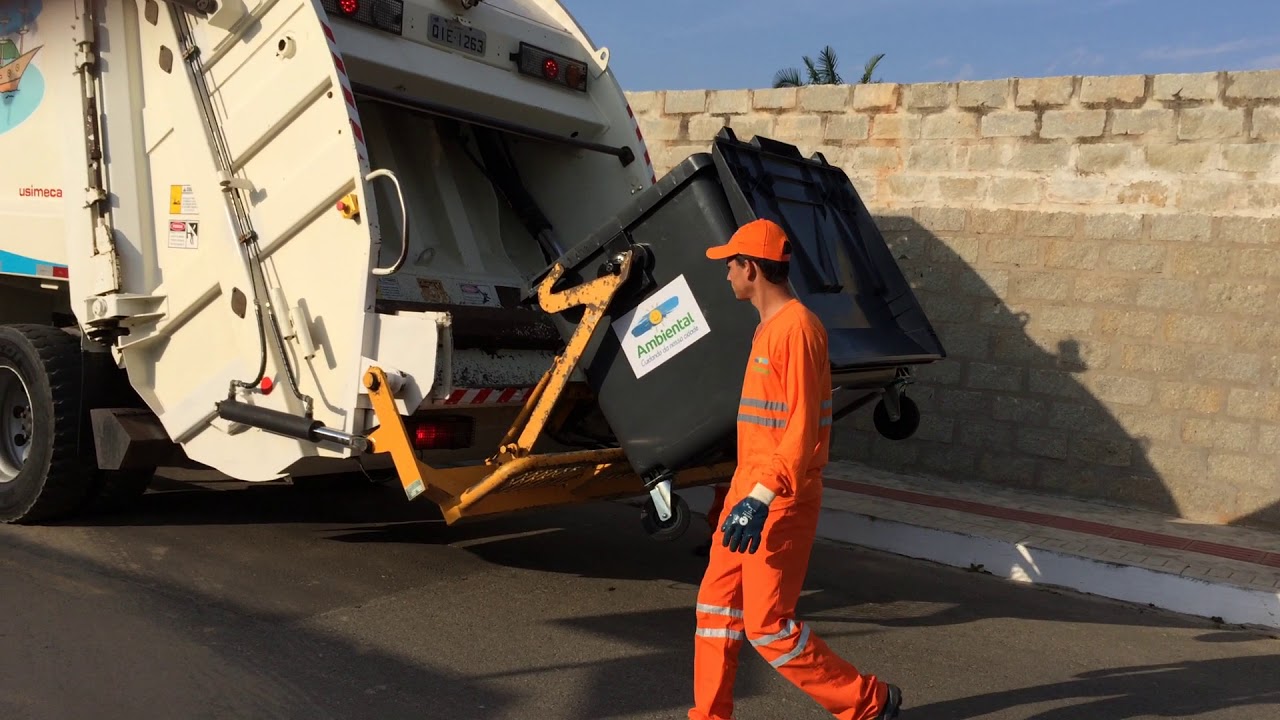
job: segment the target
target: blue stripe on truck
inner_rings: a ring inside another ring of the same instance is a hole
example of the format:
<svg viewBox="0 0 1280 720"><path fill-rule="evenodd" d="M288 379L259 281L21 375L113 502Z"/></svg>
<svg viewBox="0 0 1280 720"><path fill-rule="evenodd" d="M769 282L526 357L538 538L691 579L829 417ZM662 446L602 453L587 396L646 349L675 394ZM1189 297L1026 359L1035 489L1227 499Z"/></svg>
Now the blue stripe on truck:
<svg viewBox="0 0 1280 720"><path fill-rule="evenodd" d="M0 273L55 278L67 278L67 266L24 256L0 250Z"/></svg>

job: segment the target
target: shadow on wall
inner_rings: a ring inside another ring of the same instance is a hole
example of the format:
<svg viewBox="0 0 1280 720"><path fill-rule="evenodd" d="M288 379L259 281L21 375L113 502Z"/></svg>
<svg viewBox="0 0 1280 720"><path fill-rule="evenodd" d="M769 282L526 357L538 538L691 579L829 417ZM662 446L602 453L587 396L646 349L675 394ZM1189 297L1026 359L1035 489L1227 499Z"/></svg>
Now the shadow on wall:
<svg viewBox="0 0 1280 720"><path fill-rule="evenodd" d="M988 281L947 243L910 217L879 215L875 220L949 354L946 360L917 370L918 382L907 390L921 408L922 424L914 437L904 441L886 440L875 431L869 412L857 412L838 423L832 456L891 470L1044 491L1175 515L1180 511L1172 493L1148 458L1149 441L1133 435L1083 383L1080 376L1090 370L1089 356L1078 339L1067 337L1056 341L1056 347L1043 348L1029 333L1034 314L1012 310Z"/></svg>

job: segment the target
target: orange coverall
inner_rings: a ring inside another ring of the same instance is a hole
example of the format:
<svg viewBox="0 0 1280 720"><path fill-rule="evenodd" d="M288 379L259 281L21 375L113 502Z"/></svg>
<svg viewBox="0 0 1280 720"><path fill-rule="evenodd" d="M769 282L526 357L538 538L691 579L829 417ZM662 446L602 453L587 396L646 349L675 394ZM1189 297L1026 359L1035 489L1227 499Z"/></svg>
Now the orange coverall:
<svg viewBox="0 0 1280 720"><path fill-rule="evenodd" d="M736 503L760 483L776 493L767 516L759 551L753 554L733 552L715 541L696 602L694 706L687 715L692 720L729 720L733 709L733 685L744 638L780 673L840 720L865 720L874 716L887 697L887 685L872 675L861 675L854 666L839 657L804 623L795 618L795 608L804 582L821 506L823 469L828 460L832 406L832 390L826 332L818 319L799 301L793 299L757 329L745 375L738 419L738 465L718 517L721 524Z"/></svg>

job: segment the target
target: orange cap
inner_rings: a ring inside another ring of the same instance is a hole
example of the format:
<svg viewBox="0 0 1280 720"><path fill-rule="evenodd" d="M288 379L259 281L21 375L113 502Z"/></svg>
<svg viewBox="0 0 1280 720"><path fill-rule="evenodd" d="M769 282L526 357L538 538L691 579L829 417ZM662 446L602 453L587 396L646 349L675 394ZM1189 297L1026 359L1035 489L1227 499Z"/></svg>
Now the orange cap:
<svg viewBox="0 0 1280 720"><path fill-rule="evenodd" d="M739 254L765 260L782 261L789 261L790 257L789 241L784 230L776 223L767 219L757 219L742 226L734 233L726 244L710 248L705 252L708 258L714 260L724 260Z"/></svg>

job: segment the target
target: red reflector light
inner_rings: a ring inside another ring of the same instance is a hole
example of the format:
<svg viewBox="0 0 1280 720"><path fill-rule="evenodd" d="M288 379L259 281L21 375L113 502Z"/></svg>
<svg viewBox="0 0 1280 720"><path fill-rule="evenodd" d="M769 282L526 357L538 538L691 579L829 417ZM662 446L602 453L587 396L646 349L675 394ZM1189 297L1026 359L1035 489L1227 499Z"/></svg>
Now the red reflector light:
<svg viewBox="0 0 1280 720"><path fill-rule="evenodd" d="M409 425L410 436L415 449L428 450L455 449L469 447L472 442L472 421L467 418L440 418L414 422Z"/></svg>
<svg viewBox="0 0 1280 720"><path fill-rule="evenodd" d="M404 16L404 0L321 0L326 16L344 21L350 21L401 36ZM328 39L333 40L333 33L328 24L323 24L322 27Z"/></svg>
<svg viewBox="0 0 1280 720"><path fill-rule="evenodd" d="M441 435L440 427L433 425L420 425L415 428L414 443L416 447L431 447L436 443Z"/></svg>
<svg viewBox="0 0 1280 720"><path fill-rule="evenodd" d="M53 277L60 278L69 278L69 268L60 266L55 266L52 271Z"/></svg>
<svg viewBox="0 0 1280 720"><path fill-rule="evenodd" d="M510 57L516 63L520 73L538 78L582 92L586 92L588 69L586 63L569 58L522 42L518 52L512 53Z"/></svg>

